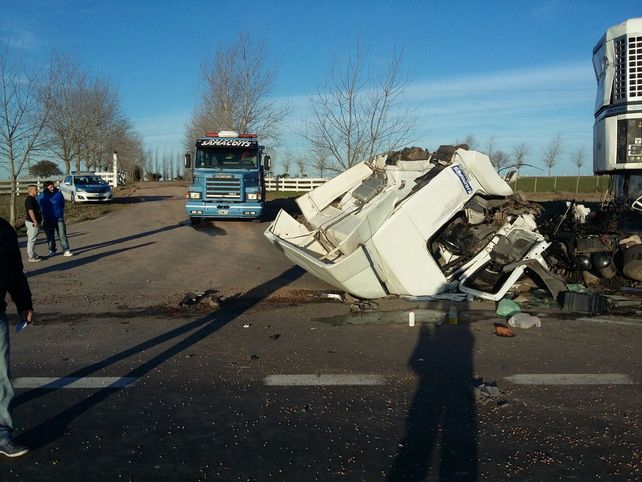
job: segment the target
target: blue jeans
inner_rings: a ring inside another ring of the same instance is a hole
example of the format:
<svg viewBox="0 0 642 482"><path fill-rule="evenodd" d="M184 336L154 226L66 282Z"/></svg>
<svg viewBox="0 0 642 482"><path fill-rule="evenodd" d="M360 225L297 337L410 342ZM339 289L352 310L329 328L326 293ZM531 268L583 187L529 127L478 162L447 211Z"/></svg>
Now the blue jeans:
<svg viewBox="0 0 642 482"><path fill-rule="evenodd" d="M48 219L44 221L44 228L50 252L55 252L56 250L55 234L57 233L62 247L64 251L70 250L66 235L66 227L63 218L53 219L54 220Z"/></svg>
<svg viewBox="0 0 642 482"><path fill-rule="evenodd" d="M5 313L1 313L0 316L0 440L10 439L13 428L13 424L10 412L10 404L14 395L14 390L11 382L10 363L10 345L8 321Z"/></svg>

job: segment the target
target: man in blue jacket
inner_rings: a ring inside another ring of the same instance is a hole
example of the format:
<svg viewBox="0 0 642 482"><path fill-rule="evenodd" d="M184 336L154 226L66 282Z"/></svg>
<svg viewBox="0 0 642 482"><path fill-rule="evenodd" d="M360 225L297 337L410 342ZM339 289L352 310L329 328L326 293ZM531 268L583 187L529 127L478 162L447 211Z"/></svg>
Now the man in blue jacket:
<svg viewBox="0 0 642 482"><path fill-rule="evenodd" d="M6 314L6 294L9 293L22 319L32 324L33 317L32 295L26 278L23 272L23 266L16 233L12 226L4 219L0 217L0 453L9 457L18 457L28 452L27 448L20 445L14 441L12 436L13 428L10 406L14 393L10 373L10 344L8 322Z"/></svg>
<svg viewBox="0 0 642 482"><path fill-rule="evenodd" d="M49 248L48 257L54 256L56 252L55 234L57 233L62 247L64 251L64 256L74 256L70 250L66 235L66 228L64 220L64 198L61 192L57 189L52 181L45 181L43 192L38 198L41 207L44 220L44 228Z"/></svg>

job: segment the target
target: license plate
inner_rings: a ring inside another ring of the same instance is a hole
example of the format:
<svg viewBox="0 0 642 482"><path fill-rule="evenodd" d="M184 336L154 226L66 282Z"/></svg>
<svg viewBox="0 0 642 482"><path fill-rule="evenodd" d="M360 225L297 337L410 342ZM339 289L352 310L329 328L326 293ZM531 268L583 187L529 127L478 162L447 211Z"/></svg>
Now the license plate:
<svg viewBox="0 0 642 482"><path fill-rule="evenodd" d="M219 209L218 213L220 214L218 215L228 215L228 210L226 209Z"/></svg>

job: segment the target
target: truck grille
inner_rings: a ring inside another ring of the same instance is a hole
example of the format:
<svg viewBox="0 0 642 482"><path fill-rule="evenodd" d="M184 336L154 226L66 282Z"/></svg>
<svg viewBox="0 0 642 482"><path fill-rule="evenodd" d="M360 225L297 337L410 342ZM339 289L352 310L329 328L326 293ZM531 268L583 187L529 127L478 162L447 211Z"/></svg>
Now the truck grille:
<svg viewBox="0 0 642 482"><path fill-rule="evenodd" d="M622 38L615 41L615 64L614 97L614 101L622 101L628 98L642 98L642 35L636 37Z"/></svg>
<svg viewBox="0 0 642 482"><path fill-rule="evenodd" d="M642 97L642 36L638 37L630 37L628 40L628 65L629 87L629 97Z"/></svg>
<svg viewBox="0 0 642 482"><path fill-rule="evenodd" d="M241 183L239 179L231 179L209 178L206 182L206 198L213 198L233 200L240 200L241 196L240 192L241 190Z"/></svg>
<svg viewBox="0 0 642 482"><path fill-rule="evenodd" d="M615 68L614 91L614 95L615 101L626 100L626 46L625 39L622 38L615 41Z"/></svg>

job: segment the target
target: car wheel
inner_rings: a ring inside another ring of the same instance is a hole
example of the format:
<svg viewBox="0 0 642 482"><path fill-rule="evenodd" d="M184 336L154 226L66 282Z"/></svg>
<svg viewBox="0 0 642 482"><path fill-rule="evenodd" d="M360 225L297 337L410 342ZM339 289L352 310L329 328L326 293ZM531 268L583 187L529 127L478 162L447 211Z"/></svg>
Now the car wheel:
<svg viewBox="0 0 642 482"><path fill-rule="evenodd" d="M190 222L192 226L200 225L202 218L198 217L190 217Z"/></svg>

